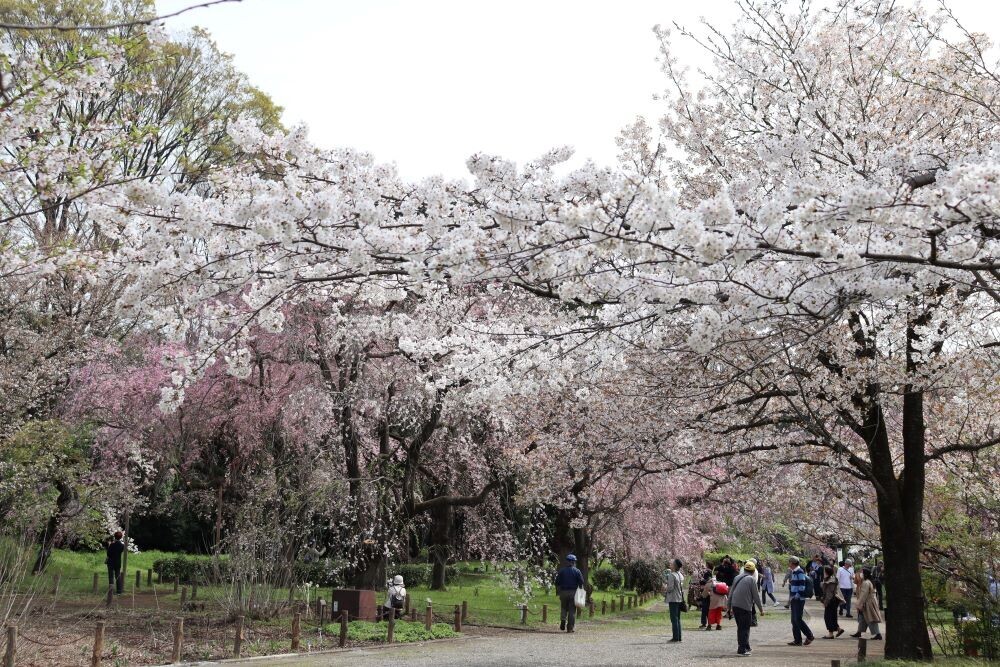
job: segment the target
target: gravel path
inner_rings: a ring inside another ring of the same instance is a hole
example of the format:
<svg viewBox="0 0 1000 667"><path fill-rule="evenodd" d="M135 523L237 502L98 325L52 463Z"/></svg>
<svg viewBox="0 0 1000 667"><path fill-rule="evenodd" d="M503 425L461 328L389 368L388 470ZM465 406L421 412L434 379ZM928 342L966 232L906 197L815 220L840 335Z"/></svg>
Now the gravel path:
<svg viewBox="0 0 1000 667"><path fill-rule="evenodd" d="M563 665L664 665L763 666L781 664L786 665L828 667L833 657L852 662L857 643L844 637L834 641L818 640L823 631L819 605L810 602L811 625L818 639L808 647L787 647L791 635L788 610L771 608L751 634L752 658L736 657L735 623L726 620L723 630L707 632L684 626L684 640L678 644L669 644L669 626L614 620L583 622L573 635L555 632L507 632L493 636L470 636L454 641L406 645L267 660L267 664L308 667L344 666L361 667L395 664L417 667L515 666L544 667ZM871 642L868 655L876 658L880 642ZM649 611L664 611L664 604L654 604ZM852 633L856 627L844 625Z"/></svg>

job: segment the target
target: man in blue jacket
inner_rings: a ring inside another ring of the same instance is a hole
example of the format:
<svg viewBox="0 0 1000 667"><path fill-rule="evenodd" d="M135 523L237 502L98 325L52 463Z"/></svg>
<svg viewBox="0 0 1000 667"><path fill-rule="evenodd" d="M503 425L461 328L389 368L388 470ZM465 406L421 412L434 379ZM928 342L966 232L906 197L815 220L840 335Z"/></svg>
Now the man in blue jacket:
<svg viewBox="0 0 1000 667"><path fill-rule="evenodd" d="M566 558L566 565L559 570L555 578L556 591L561 603L560 620L560 630L564 630L570 633L574 632L576 614L575 597L577 589L585 587L585 581L581 571L576 566L577 557L573 554L568 554Z"/></svg>
<svg viewBox="0 0 1000 667"><path fill-rule="evenodd" d="M793 555L789 560L789 603L791 611L791 619L793 635L793 641L788 645L797 646L811 644L815 636L803 618L804 607L805 607L808 576L800 566L800 560ZM803 641L802 635L806 635Z"/></svg>

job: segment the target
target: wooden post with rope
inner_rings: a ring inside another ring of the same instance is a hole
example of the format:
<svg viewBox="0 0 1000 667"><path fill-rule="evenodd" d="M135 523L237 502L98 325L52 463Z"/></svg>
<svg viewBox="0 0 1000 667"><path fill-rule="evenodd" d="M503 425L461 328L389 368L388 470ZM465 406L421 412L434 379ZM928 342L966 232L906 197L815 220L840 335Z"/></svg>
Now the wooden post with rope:
<svg viewBox="0 0 1000 667"><path fill-rule="evenodd" d="M348 610L341 611L340 623L339 646L340 648L344 648L346 644L348 632Z"/></svg>
<svg viewBox="0 0 1000 667"><path fill-rule="evenodd" d="M301 626L301 612L295 612L293 617L292 624L291 651L296 651L299 649Z"/></svg>
<svg viewBox="0 0 1000 667"><path fill-rule="evenodd" d="M173 631L173 647L171 657L171 663L178 663L181 659L183 635L183 627L184 621L183 617L176 617L174 622Z"/></svg>
<svg viewBox="0 0 1000 667"><path fill-rule="evenodd" d="M7 638L7 645L4 660L4 667L15 667L16 655L17 631L17 626L12 624L7 626L6 630Z"/></svg>
<svg viewBox="0 0 1000 667"><path fill-rule="evenodd" d="M102 659L105 628L105 621L98 621L96 624L95 634L91 662L91 667L100 667Z"/></svg>

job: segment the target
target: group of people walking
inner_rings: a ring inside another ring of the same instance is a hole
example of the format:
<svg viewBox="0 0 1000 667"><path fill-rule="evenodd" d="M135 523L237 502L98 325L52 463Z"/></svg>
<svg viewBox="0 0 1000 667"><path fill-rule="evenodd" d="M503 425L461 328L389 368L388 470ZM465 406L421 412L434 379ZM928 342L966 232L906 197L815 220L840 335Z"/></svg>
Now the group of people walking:
<svg viewBox="0 0 1000 667"><path fill-rule="evenodd" d="M858 629L851 636L857 638L867 631L873 640L882 640L880 629L882 604L880 570L867 567L855 572L851 559L842 561L838 570L817 555L806 570L798 557L790 557L783 585L788 585L788 599L784 607L790 609L792 632L791 646L805 646L814 642L815 636L805 618L805 603L813 596L823 604L827 634L821 638L834 640L846 631L840 627L840 617L858 617ZM701 606L701 628L707 631L722 630L722 616L735 619L737 630L737 655L751 656L750 629L757 625L757 613L764 614L764 607L769 597L774 607L782 606L774 594L775 579L774 570L769 562L756 559L739 562L726 555L716 568L709 562L698 582L691 587L691 596ZM667 573L666 598L669 603L675 593L679 567ZM679 620L670 641L680 641ZM675 613L671 610L672 628Z"/></svg>
<svg viewBox="0 0 1000 667"><path fill-rule="evenodd" d="M850 636L857 638L867 631L873 640L882 640L880 629L882 601L879 570L865 567L856 572L852 559L843 560L837 569L818 555L804 569L798 556L788 557L788 568L783 582L788 588L788 600L784 606L791 611L792 639L789 646L807 646L816 639L805 618L805 602L814 597L822 603L827 634L822 639L835 639L846 632L840 625L840 617L857 618L857 631ZM699 580L690 587L689 598L701 608L701 630L722 630L723 615L736 621L737 633L737 655L751 656L750 629L758 624L757 616L765 614L764 605L769 597L775 607L783 606L774 596L775 574L770 562L751 558L742 563L727 556L715 567L708 563ZM576 566L576 557L570 554L554 580L561 603L560 630L574 632L577 591L585 586L584 576ZM682 642L681 615L685 608L684 564L675 558L664 576L664 601L668 604L671 627L671 642Z"/></svg>

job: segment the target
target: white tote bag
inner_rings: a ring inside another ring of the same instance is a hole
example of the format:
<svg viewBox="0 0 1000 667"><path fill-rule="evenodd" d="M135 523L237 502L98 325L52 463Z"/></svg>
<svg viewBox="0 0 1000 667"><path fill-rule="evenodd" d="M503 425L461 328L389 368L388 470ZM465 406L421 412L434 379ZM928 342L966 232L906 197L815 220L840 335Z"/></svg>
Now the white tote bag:
<svg viewBox="0 0 1000 667"><path fill-rule="evenodd" d="M576 591L574 601L576 607L580 609L585 608L586 604L586 598L587 596L585 588L579 587Z"/></svg>

